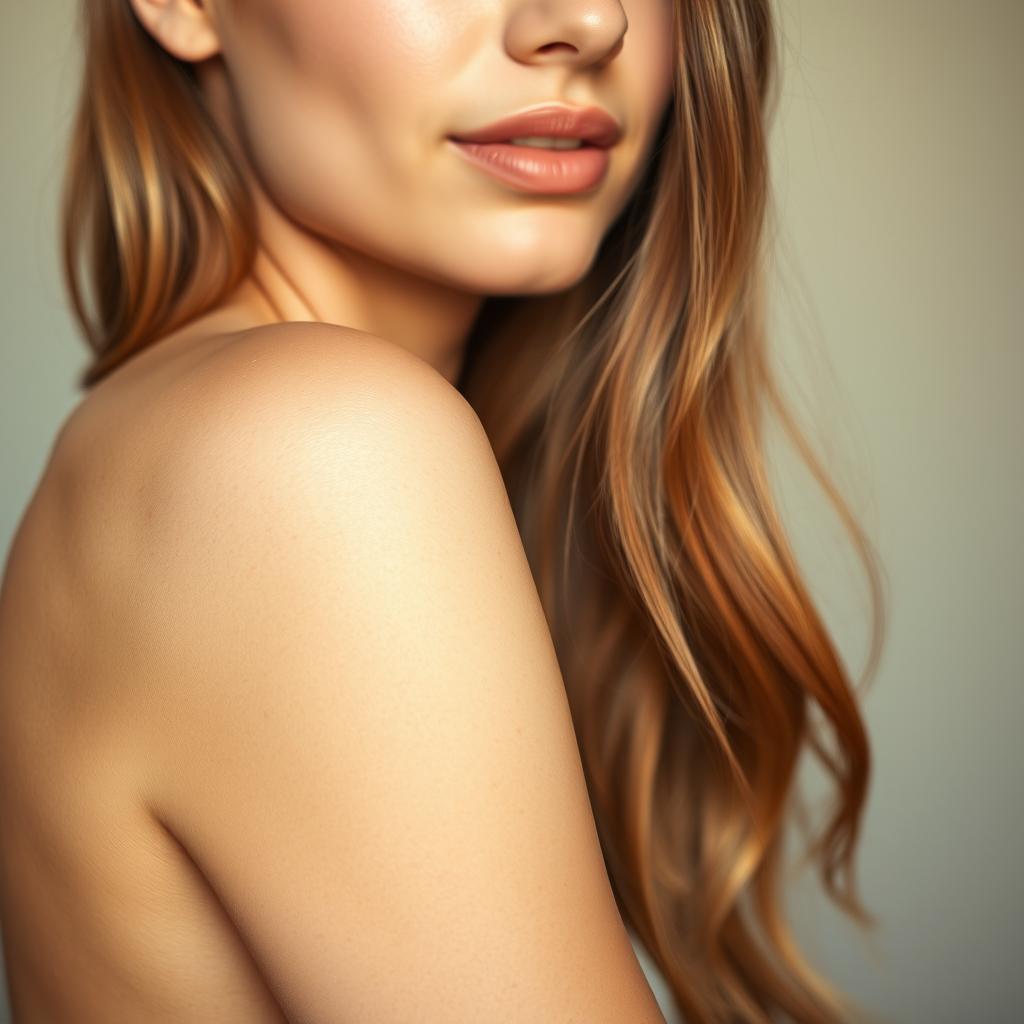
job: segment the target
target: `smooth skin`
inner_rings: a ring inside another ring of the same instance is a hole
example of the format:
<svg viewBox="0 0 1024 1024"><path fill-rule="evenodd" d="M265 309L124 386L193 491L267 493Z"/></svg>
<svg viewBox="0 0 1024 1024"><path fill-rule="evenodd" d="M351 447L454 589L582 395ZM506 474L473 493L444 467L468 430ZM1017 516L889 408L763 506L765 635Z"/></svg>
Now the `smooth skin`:
<svg viewBox="0 0 1024 1024"><path fill-rule="evenodd" d="M419 0L246 0L131 0L142 23L177 57L202 62L203 86L257 195L262 245L254 273L225 305L139 354L98 385L66 420L8 555L0 607L0 914L15 1021L366 1022L663 1022L616 908L595 829L559 666L497 463L477 416L455 387L466 331L485 294L558 290L581 275L641 171L669 88L668 0ZM605 183L589 197L525 197L471 171L445 149L443 134L552 98L606 106L627 128Z"/></svg>

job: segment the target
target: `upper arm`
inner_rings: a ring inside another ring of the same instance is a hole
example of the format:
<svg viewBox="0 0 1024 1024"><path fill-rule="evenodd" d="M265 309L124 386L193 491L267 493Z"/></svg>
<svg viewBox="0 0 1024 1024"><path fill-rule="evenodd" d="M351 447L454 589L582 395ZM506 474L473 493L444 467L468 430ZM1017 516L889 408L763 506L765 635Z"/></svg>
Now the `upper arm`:
<svg viewBox="0 0 1024 1024"><path fill-rule="evenodd" d="M161 582L148 605L160 681L152 691L153 752L148 803L189 852L224 905L290 1019L312 1022L663 1021L615 905L595 829L559 667L502 480L482 427L465 400L441 378L382 351L380 360L353 356L337 379L310 375L303 387L268 387L258 414L239 407L215 428L181 471L192 496L155 524L150 563Z"/></svg>

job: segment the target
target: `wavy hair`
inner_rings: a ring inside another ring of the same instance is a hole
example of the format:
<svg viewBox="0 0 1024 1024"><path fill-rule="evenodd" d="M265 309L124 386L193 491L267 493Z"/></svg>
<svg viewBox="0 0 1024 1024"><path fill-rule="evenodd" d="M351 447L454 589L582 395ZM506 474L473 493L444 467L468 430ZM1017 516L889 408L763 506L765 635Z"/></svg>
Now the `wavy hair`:
<svg viewBox="0 0 1024 1024"><path fill-rule="evenodd" d="M830 815L806 846L830 898L865 928L876 922L858 896L854 865L872 768L869 740L853 683L802 579L773 499L764 448L764 414L774 411L855 543L869 581L874 617L865 681L876 674L884 628L882 576L876 552L798 428L773 375L765 328L766 229L772 215L767 133L778 102L777 39L771 0L677 0L675 86L645 174L581 281L557 295L490 297L473 326L458 386L479 413L501 467L562 668L598 832L620 914L663 973L679 1012L693 1022L792 1020L820 1024L850 1020L852 1004L812 969L786 924L781 901L785 825L800 796L796 772L800 752L810 748L834 784ZM126 0L88 0L84 80L69 150L62 209L64 270L75 313L94 356L79 382L89 388L136 352L224 300L251 269L257 237L251 200L205 105L192 68L162 50L137 22Z"/></svg>

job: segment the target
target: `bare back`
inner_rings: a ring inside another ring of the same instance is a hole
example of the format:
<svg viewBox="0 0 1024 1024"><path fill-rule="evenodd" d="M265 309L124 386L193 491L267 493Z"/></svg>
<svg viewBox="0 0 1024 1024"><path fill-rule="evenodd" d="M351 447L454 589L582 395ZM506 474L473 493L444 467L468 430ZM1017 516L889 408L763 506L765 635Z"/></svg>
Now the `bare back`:
<svg viewBox="0 0 1024 1024"><path fill-rule="evenodd" d="M335 1020L350 995L367 1020L405 1019L409 1010L376 995L378 966L390 956L378 939L358 953L378 910L359 905L360 877L354 874L342 919L308 902L326 897L327 879L338 870L327 842L333 818L315 819L293 848L246 852L259 835L239 836L243 820L288 813L288 785L244 771L204 793L203 768L180 762L197 743L244 743L173 709L174 700L193 699L187 684L170 694L149 692L173 680L177 629L193 612L183 607L179 624L147 621L149 640L134 626L137 607L168 607L151 554L153 509L181 483L163 471L206 408L203 364L233 346L229 390L251 358L238 356L246 331L225 329L171 339L140 355L99 386L66 422L12 544L0 598L0 910L10 993L17 1021L244 1021ZM462 822L451 853L439 848L438 857L469 866L481 836L497 851L507 833L518 854L491 879L480 871L480 893L493 893L458 921L480 961L481 976L461 975L470 1014L502 992L493 1020L580 1011L600 1020L662 1020L618 916L601 859L549 638L542 636L542 618L495 467L487 467L486 502L463 513L463 537L477 527L478 515L502 519L500 531L482 530L474 553L505 552L483 578L510 568L516 604L495 603L487 615L515 635L521 654L503 653L519 691L468 706L466 730L492 729L508 750L490 769L508 781L503 804L484 783L483 762L460 764L460 797L495 801L494 810ZM379 833L413 826L412 789L400 796L380 793L372 810L350 794L345 806L374 820L351 863L370 886L385 880L371 864ZM353 736L317 733L314 719L293 717L281 727L300 731L330 759ZM195 817L197 857L185 827L172 830L148 798L157 789L164 807ZM256 696L245 712L247 727L299 713L285 703L264 707ZM409 997L448 1005L449 994L425 991L432 970L425 964ZM445 917L439 907L423 900L418 925L428 933ZM371 682L352 684L364 708L382 700ZM489 974L498 965L525 979L519 991ZM501 941L485 952L478 940L502 917ZM175 580L175 608L189 599L188 574ZM463 971L456 949L438 984ZM328 983L332 955L353 961ZM471 476L446 481L448 494L463 494ZM312 967L312 950L327 944L323 967ZM376 760L370 753L354 775L363 779ZM219 889L210 884L203 858L211 858ZM321 803L339 794L321 781ZM219 708L218 722L234 714L235 704ZM200 596L193 618L211 613ZM233 747L229 758L238 764L248 751ZM163 653L156 659L147 643L156 637ZM251 892L275 894L255 907ZM404 916L408 902L385 911ZM282 987L295 1010L285 1014ZM531 903L519 894L546 892ZM445 406L439 425L457 408Z"/></svg>
<svg viewBox="0 0 1024 1024"><path fill-rule="evenodd" d="M0 606L0 902L9 992L17 1024L45 1021L224 1021L279 1022L285 1019L226 912L183 847L146 808L140 784L146 752L134 727L147 666L119 629L119 600L146 601L145 593L114 595L105 585L119 565L142 556L134 542L141 535L135 482L158 467L161 446L174 443L166 428L146 417L163 392L173 387L230 337L191 329L137 356L94 390L67 420L18 528L9 555Z"/></svg>

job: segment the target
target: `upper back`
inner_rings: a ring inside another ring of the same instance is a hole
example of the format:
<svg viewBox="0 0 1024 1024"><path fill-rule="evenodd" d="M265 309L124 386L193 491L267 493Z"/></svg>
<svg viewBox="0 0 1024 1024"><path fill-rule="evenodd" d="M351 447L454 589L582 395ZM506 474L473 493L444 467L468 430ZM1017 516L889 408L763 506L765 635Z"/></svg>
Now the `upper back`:
<svg viewBox="0 0 1024 1024"><path fill-rule="evenodd" d="M68 425L16 543L0 605L0 722L18 712L17 734L2 767L7 778L24 769L32 747L50 733L116 737L102 748L144 810L180 845L217 898L286 1016L304 1020L523 1019L661 1020L614 904L602 861L557 661L498 470L481 426L459 393L429 367L382 340L307 324L254 331L176 373L140 377ZM23 637L43 607L55 628L53 648Z"/></svg>

